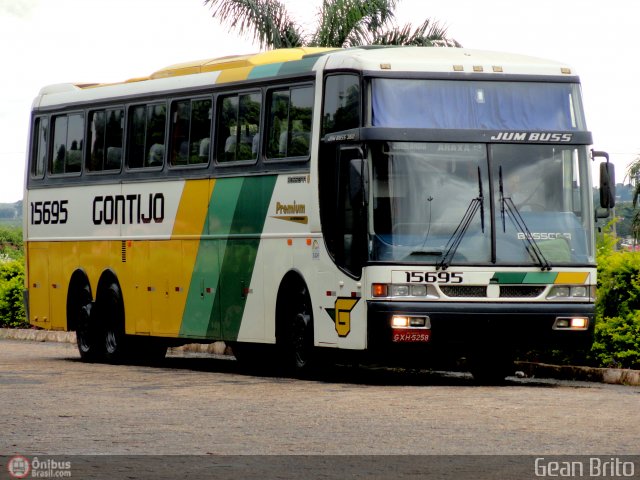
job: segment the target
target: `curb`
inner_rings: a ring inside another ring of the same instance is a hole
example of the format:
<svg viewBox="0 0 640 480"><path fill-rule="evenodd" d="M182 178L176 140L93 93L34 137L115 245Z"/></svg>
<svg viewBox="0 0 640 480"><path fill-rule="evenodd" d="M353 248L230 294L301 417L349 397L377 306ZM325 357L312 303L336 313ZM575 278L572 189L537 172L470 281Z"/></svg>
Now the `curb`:
<svg viewBox="0 0 640 480"><path fill-rule="evenodd" d="M640 370L609 368L599 368L580 366L561 366L548 364L528 362L516 362L517 367L529 378L551 378L565 380L573 380L632 386L640 386Z"/></svg>
<svg viewBox="0 0 640 480"><path fill-rule="evenodd" d="M0 328L0 339L19 340L39 342L52 342L76 344L76 336L75 332L28 329L16 329ZM181 352L200 353L232 356L232 350L223 342L216 342L208 344L187 344L182 346L169 348L169 352Z"/></svg>
<svg viewBox="0 0 640 480"><path fill-rule="evenodd" d="M640 386L640 370L605 368L597 368L581 366L562 366L530 362L516 362L517 368L529 378L550 378L564 380L572 380L631 386ZM0 339L20 340L42 342L76 343L76 336L74 332L27 329L16 329L0 328ZM209 344L191 344L170 348L170 352L185 352L232 356L232 351L223 341Z"/></svg>

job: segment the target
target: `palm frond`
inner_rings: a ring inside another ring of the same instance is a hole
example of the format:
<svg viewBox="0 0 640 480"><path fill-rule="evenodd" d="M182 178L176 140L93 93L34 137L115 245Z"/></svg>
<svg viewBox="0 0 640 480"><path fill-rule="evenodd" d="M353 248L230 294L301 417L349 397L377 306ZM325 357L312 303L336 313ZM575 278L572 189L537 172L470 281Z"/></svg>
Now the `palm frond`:
<svg viewBox="0 0 640 480"><path fill-rule="evenodd" d="M319 14L320 22L313 40L311 44L318 45L339 47L361 45L368 43L372 32L377 30L394 18L393 11L396 6L397 0L324 0Z"/></svg>
<svg viewBox="0 0 640 480"><path fill-rule="evenodd" d="M372 44L381 45L405 45L424 46L447 47L461 47L461 44L455 40L447 37L447 28L434 21L427 19L419 26L412 30L412 24L407 24L402 27L395 27L389 30L378 31L373 39Z"/></svg>
<svg viewBox="0 0 640 480"><path fill-rule="evenodd" d="M284 4L277 0L204 0L204 4L209 6L213 11L212 16L222 22L227 24L230 28L253 37L260 45L260 47L287 48L300 46L304 44L304 36L302 31L289 15Z"/></svg>

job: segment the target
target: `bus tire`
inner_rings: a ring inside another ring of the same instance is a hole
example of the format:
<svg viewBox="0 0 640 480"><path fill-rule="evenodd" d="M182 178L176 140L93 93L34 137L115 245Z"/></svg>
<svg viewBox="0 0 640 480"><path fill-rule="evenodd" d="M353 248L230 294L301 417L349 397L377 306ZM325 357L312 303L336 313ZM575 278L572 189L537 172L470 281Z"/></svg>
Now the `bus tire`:
<svg viewBox="0 0 640 480"><path fill-rule="evenodd" d="M280 364L287 374L291 374L295 376L301 376L310 372L315 362L315 355L313 327L313 315L311 301L306 284L300 279L282 283L278 297L277 310L276 344L278 349Z"/></svg>
<svg viewBox="0 0 640 480"><path fill-rule="evenodd" d="M70 299L70 315L76 331L77 344L81 360L87 362L94 362L101 361L104 353L100 339L99 325L95 318L92 314L93 304L89 286L85 284L83 287L77 289L72 295Z"/></svg>
<svg viewBox="0 0 640 480"><path fill-rule="evenodd" d="M514 363L512 354L504 352L500 352L499 348L497 347L492 350L477 351L471 357L470 370L474 378L475 383L482 385L501 385L505 383L506 377L514 374Z"/></svg>
<svg viewBox="0 0 640 480"><path fill-rule="evenodd" d="M96 306L100 317L100 322L103 334L103 344L105 360L109 363L122 363L128 360L130 354L125 329L124 306L120 288L117 282L113 281L100 292Z"/></svg>

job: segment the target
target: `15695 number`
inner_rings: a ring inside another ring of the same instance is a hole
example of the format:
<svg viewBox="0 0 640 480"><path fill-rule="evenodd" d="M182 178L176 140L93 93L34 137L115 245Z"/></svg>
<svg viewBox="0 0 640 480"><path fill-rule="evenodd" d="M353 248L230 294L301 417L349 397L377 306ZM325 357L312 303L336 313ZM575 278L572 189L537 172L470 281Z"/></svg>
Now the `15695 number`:
<svg viewBox="0 0 640 480"><path fill-rule="evenodd" d="M32 202L30 203L31 213L31 224L35 225L46 224L63 224L67 223L68 217L68 209L67 211L68 200L62 200L58 201L44 201Z"/></svg>
<svg viewBox="0 0 640 480"><path fill-rule="evenodd" d="M463 279L463 272L453 272L441 271L439 272L405 272L406 276L406 283L462 283Z"/></svg>

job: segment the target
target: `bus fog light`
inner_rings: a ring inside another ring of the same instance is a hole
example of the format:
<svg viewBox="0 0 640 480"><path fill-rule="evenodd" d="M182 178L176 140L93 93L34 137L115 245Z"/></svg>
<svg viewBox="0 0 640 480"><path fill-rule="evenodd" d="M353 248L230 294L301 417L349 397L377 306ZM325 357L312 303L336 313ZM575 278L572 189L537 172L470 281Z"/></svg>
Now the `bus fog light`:
<svg viewBox="0 0 640 480"><path fill-rule="evenodd" d="M555 321L553 327L554 330L587 330L589 325L589 319L585 317L558 317Z"/></svg>
<svg viewBox="0 0 640 480"><path fill-rule="evenodd" d="M410 317L409 319L409 323L410 327L425 328L431 328L430 318L428 316L426 317Z"/></svg>
<svg viewBox="0 0 640 480"><path fill-rule="evenodd" d="M405 328L409 326L409 318L405 316L395 316L395 314L392 318L392 326L394 327L398 327Z"/></svg>
<svg viewBox="0 0 640 480"><path fill-rule="evenodd" d="M571 318L570 322L572 330L573 329L586 329L588 326L588 318L578 317L576 318Z"/></svg>

